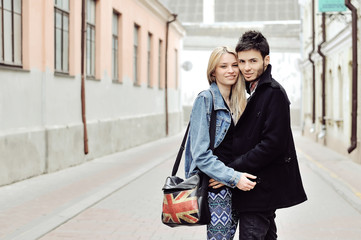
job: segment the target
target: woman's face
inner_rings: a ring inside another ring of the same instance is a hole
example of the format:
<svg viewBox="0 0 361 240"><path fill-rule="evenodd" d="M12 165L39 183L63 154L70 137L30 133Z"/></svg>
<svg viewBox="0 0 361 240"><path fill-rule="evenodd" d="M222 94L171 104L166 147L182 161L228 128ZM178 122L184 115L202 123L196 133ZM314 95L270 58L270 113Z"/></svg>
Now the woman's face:
<svg viewBox="0 0 361 240"><path fill-rule="evenodd" d="M238 63L236 58L233 54L227 53L221 56L220 60L215 69L215 71L212 75L216 78L216 82L218 86L224 86L228 88L235 84L238 78L239 72L239 70Z"/></svg>

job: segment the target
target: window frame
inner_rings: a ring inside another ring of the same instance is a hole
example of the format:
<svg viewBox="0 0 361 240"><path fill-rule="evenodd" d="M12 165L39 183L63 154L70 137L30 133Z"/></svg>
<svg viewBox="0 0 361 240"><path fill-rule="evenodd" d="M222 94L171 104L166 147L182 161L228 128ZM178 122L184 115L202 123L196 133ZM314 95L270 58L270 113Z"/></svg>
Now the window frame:
<svg viewBox="0 0 361 240"><path fill-rule="evenodd" d="M135 86L140 86L139 79L139 61L140 43L140 30L141 28L139 24L138 26L135 22L133 32L134 30L133 41L133 82Z"/></svg>
<svg viewBox="0 0 361 240"><path fill-rule="evenodd" d="M112 62L112 77L113 81L118 82L119 80L119 34L119 27L120 13L114 10L113 12L112 19L112 56L111 54ZM114 26L114 17L116 17L116 26ZM116 34L114 31L116 28Z"/></svg>
<svg viewBox="0 0 361 240"><path fill-rule="evenodd" d="M69 57L70 49L70 35L69 37L70 31L70 0L66 0L64 1L68 1L68 9L63 9L58 6L54 3L54 71L58 73L70 74L69 73L69 67L70 55ZM60 69L57 69L57 49L56 51L57 43L56 33L57 31L57 21L56 23L57 17L57 12L61 12L61 45L61 52L60 50L61 56L61 65ZM68 35L67 42L67 65L65 68L64 63L64 32L66 32L67 31ZM66 15L68 19L67 23L68 23L67 29L68 30L64 30L64 15Z"/></svg>
<svg viewBox="0 0 361 240"><path fill-rule="evenodd" d="M86 74L87 78L94 79L95 79L96 54L96 0L87 0L87 6L86 27ZM90 15L89 6L89 2L90 2L93 1L94 3L93 15L92 16L94 17L93 22L89 22L89 13Z"/></svg>
<svg viewBox="0 0 361 240"><path fill-rule="evenodd" d="M163 44L163 40L161 39L159 39L158 46L158 88L161 89L162 89L161 83L162 81L162 66L163 62L162 60Z"/></svg>
<svg viewBox="0 0 361 240"><path fill-rule="evenodd" d="M153 65L152 57L153 53L152 47L153 43L153 34L150 32L148 32L147 51L147 79L148 87L151 88L153 87L152 79L153 79L152 75Z"/></svg>
<svg viewBox="0 0 361 240"><path fill-rule="evenodd" d="M1 29L0 36L0 46L1 50L0 55L0 65L19 68L23 68L23 45L22 47L23 39L23 23L22 25L23 17L23 4L22 0L18 0L20 4L20 12L18 13L15 12L14 0L11 0L11 8L10 12L11 16L11 54L11 61L7 61L5 48L6 43L5 38L5 33L4 12L9 11L4 8L4 0L0 0L0 22L1 20L0 29ZM15 31L15 15L19 15L20 19L18 21L20 25L18 31L18 35L19 41L17 45L14 43L16 42L15 35L17 35ZM20 59L15 59L17 54Z"/></svg>
<svg viewBox="0 0 361 240"><path fill-rule="evenodd" d="M179 61L178 56L178 49L174 49L175 58L174 56L175 61L174 65L175 67L174 71L175 75L175 88L178 89L179 85L179 81L178 77L179 73L178 70L179 72L178 61Z"/></svg>

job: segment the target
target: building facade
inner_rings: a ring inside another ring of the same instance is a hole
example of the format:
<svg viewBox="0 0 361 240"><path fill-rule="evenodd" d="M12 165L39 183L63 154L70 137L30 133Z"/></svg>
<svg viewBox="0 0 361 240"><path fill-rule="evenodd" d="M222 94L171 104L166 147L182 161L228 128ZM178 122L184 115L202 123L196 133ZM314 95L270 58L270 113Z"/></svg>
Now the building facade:
<svg viewBox="0 0 361 240"><path fill-rule="evenodd" d="M328 147L350 157L354 161L361 164L361 147L360 143L361 133L360 101L361 97L361 73L359 66L361 58L361 17L361 5L359 1L350 0L334 1L329 1L328 5L321 5L328 1L316 0L304 0L300 1L302 7L303 41L301 70L302 74L302 109L303 135L307 136ZM333 5L340 5L340 11L325 11L322 7L329 7Z"/></svg>
<svg viewBox="0 0 361 240"><path fill-rule="evenodd" d="M96 158L177 133L183 128L178 56L182 48L182 40L185 31L169 10L157 0L6 0L0 2L1 37L0 42L0 186L38 175L63 169Z"/></svg>

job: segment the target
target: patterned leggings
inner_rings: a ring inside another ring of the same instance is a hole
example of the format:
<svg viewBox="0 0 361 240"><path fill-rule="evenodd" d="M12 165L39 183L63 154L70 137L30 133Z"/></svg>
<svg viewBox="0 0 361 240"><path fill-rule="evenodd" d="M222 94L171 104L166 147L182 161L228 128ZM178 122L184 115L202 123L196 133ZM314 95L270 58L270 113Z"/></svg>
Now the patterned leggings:
<svg viewBox="0 0 361 240"><path fill-rule="evenodd" d="M229 188L225 187L218 193L208 192L208 201L211 214L211 222L207 226L207 240L233 240L237 227L237 223L233 221L232 212L232 194Z"/></svg>

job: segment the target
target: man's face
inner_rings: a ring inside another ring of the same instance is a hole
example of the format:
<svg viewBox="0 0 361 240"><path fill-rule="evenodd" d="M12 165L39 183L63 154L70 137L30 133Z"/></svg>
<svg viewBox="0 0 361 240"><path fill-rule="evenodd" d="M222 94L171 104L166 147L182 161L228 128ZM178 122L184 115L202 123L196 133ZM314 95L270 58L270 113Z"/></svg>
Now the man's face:
<svg viewBox="0 0 361 240"><path fill-rule="evenodd" d="M269 63L269 55L268 55L263 59L261 54L259 51L255 50L251 49L253 50L242 51L237 53L238 57L238 63L240 70L244 76L245 80L250 82L255 80L259 78L262 73L264 72L267 67Z"/></svg>

